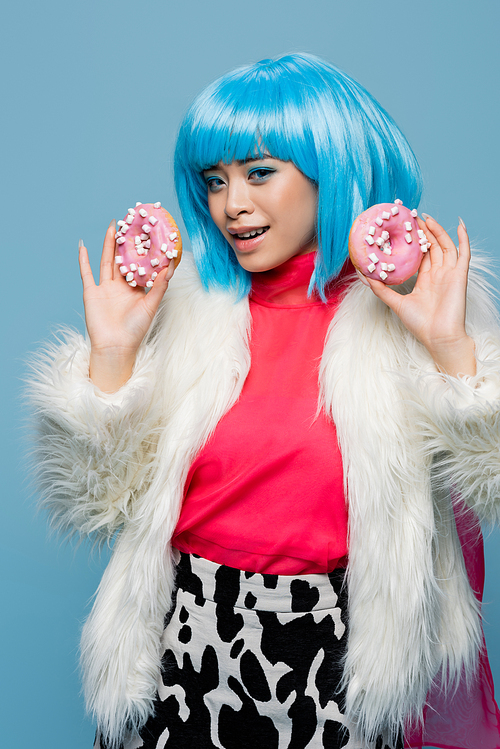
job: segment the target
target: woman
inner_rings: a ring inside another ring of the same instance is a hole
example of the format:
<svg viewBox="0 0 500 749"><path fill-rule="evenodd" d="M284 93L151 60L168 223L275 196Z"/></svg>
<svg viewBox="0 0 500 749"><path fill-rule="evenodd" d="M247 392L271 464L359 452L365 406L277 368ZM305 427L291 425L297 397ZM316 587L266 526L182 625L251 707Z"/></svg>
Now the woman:
<svg viewBox="0 0 500 749"><path fill-rule="evenodd" d="M465 327L469 243L463 222L458 228L459 251L436 220L419 221L432 242L416 281L395 290L353 274L347 260L347 235L355 216L370 205L399 198L410 207L417 206L422 185L416 159L398 127L366 91L336 68L309 55L294 55L233 71L210 86L194 101L181 126L176 151L176 188L194 253L176 271L162 270L147 296L129 287L113 269L114 225L105 236L99 286L94 282L84 247L80 255L89 342L73 334L41 360L33 397L39 413L39 473L47 504L60 528L107 537L120 530L83 636L82 653L87 701L100 726L96 746L157 747L397 747L403 738L416 747L425 705L426 741L444 737L449 747L500 747L498 723L479 617L480 580L471 590L461 548L480 554L480 541L463 501L485 519L496 519L498 510L498 416L500 345L494 310L477 275L471 274ZM468 714L459 708L466 694Z"/></svg>

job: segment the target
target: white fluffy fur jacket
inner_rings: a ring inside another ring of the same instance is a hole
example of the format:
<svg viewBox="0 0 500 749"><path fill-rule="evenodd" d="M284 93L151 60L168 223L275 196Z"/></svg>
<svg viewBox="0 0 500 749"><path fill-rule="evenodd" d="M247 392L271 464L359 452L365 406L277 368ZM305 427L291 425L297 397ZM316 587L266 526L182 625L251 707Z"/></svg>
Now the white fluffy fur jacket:
<svg viewBox="0 0 500 749"><path fill-rule="evenodd" d="M451 378L440 375L423 347L409 334L394 314L357 280L350 286L330 327L319 373L322 404L336 425L343 458L349 509L349 587L350 627L345 672L348 720L360 736L390 735L411 716L418 718L433 679L440 674L453 679L473 670L481 638L478 604L470 588L451 510L449 485L453 485L483 521L497 521L500 502L500 340L493 303L487 298L483 279L473 271L469 284L468 330L476 342L478 376ZM236 302L231 294L204 292L188 256L175 274L151 334L141 348L131 380L113 396L101 393L88 378L89 343L72 331L37 358L30 392L38 415L37 471L45 502L58 528L108 537L119 529L113 553L82 636L82 655L86 700L104 735L118 742L127 728L141 726L151 711L160 667L160 641L164 616L170 605L175 569L169 544L179 513L185 479L192 460L226 412L238 398L250 365L248 342L251 322L247 298Z"/></svg>

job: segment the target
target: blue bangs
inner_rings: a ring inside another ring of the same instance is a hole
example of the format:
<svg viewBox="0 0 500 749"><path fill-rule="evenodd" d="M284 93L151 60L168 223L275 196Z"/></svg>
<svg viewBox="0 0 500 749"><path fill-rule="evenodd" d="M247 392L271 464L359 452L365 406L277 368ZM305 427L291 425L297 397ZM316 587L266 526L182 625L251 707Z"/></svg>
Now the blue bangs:
<svg viewBox="0 0 500 749"><path fill-rule="evenodd" d="M374 203L391 202L398 196L409 208L417 207L421 192L421 175L416 159L408 143L393 121L371 95L352 79L330 64L310 55L294 54L273 61L267 60L229 73L208 86L197 98L188 111L180 128L175 155L175 182L180 206L190 238L196 263L204 286L236 290L240 297L250 289L250 274L239 266L231 247L212 221L208 210L207 189L202 172L220 162L228 163L266 154L284 161L290 161L318 187L317 237L318 253L311 283L323 297L325 284L339 272L347 257L347 243L350 227L358 214Z"/></svg>

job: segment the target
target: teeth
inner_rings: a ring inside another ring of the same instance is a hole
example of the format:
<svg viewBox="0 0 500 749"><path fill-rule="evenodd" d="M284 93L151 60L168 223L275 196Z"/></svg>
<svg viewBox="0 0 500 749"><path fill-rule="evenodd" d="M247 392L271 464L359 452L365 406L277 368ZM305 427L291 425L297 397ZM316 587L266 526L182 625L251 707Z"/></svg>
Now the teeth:
<svg viewBox="0 0 500 749"><path fill-rule="evenodd" d="M261 234L266 230L265 228L261 228L250 232L248 232L237 234L237 237L242 239L247 238L252 238Z"/></svg>

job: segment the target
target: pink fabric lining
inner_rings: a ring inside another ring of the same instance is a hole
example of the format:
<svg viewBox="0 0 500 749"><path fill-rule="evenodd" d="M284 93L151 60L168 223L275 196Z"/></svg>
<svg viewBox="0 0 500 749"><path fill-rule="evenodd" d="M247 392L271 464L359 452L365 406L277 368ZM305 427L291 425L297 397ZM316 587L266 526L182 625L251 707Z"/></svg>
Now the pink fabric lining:
<svg viewBox="0 0 500 749"><path fill-rule="evenodd" d="M467 687L465 678L462 679L454 696L445 695L437 683L429 694L424 714L424 730L407 730L405 746L419 749L423 746L437 747L441 749L500 749L500 713L494 698L494 686L485 644L479 658L478 671L471 687ZM483 541L476 515L465 507L459 499L456 503L455 515L469 580L478 600L482 601L485 574Z"/></svg>

